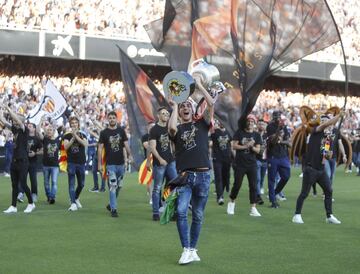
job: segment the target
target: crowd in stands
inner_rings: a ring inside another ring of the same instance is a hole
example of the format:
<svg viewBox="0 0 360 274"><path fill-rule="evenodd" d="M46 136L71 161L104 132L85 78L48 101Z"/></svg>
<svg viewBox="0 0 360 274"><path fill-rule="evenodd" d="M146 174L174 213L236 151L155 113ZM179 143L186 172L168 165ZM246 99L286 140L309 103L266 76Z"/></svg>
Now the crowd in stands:
<svg viewBox="0 0 360 274"><path fill-rule="evenodd" d="M101 35L148 40L148 37L143 27L143 25L151 21L163 17L165 0L150 0L146 1L132 0L113 1L109 0L98 1L92 0L66 0L62 1L48 0L41 1L35 0L0 0L0 28L38 29L68 33L85 33L91 35ZM360 65L360 40L359 17L357 13L360 8L360 2L354 0L350 1L330 0L328 2L331 8L340 31L349 63ZM336 62L342 62L342 53L339 45L335 45L308 57L309 59Z"/></svg>

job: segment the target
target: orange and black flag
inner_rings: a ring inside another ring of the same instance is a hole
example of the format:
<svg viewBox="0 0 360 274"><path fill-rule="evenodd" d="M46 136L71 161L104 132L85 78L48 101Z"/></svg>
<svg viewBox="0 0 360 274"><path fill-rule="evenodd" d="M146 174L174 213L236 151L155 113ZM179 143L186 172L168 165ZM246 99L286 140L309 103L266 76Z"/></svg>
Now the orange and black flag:
<svg viewBox="0 0 360 274"><path fill-rule="evenodd" d="M134 159L134 166L138 171L144 159L144 155L141 137L147 133L147 127L148 123L156 121L156 114L159 107L164 106L170 110L170 107L164 97L154 84L142 69L131 60L118 46L120 54L120 65L121 75L124 86L124 90L126 97L126 104L128 119L131 135L129 143Z"/></svg>
<svg viewBox="0 0 360 274"><path fill-rule="evenodd" d="M220 79L228 89L220 95L215 105L215 114L232 134L238 127L238 123L251 112L266 78L286 66L310 54L323 49L339 41L335 23L332 18L330 10L325 0L310 1L298 0L291 1L285 0L166 0L164 17L149 23L145 27L154 48L164 53L173 69L187 71L194 60L202 58L208 63L216 66L220 73Z"/></svg>

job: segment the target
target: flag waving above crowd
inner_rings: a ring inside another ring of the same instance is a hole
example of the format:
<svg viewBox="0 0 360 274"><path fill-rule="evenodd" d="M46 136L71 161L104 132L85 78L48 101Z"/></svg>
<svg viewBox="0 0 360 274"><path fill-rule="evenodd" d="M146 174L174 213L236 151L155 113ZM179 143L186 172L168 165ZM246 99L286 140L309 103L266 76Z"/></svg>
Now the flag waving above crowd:
<svg viewBox="0 0 360 274"><path fill-rule="evenodd" d="M120 56L120 65L122 80L124 84L124 90L126 97L126 105L128 116L129 126L132 137L130 141L130 147L133 154L135 167L138 170L141 164L144 159L144 155L142 151L141 137L147 133L147 127L148 123L156 121L156 115L157 109L161 106L165 106L169 108L168 104L164 97L142 69L138 66L119 48Z"/></svg>
<svg viewBox="0 0 360 274"><path fill-rule="evenodd" d="M66 109L67 105L65 98L63 96L50 80L48 80L45 87L45 93L37 106L29 112L28 118L31 123L38 124L40 123L42 117L45 116L55 120L62 116Z"/></svg>
<svg viewBox="0 0 360 274"><path fill-rule="evenodd" d="M215 110L216 115L232 133L237 129L239 119L250 113L262 88L264 82L266 78L282 68L310 54L323 49L339 41L337 29L325 0L297 0L293 1L279 0L230 0L226 1L206 0L166 0L164 17L154 21L145 26L154 48L166 54L172 69L187 71L193 61L203 57L207 62L216 66L220 72L221 80L228 89L218 100Z"/></svg>

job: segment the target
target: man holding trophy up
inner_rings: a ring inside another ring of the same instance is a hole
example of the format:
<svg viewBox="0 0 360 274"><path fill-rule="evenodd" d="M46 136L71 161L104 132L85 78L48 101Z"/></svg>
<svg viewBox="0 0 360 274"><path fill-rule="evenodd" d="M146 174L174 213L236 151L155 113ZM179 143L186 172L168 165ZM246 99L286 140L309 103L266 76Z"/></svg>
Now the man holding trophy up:
<svg viewBox="0 0 360 274"><path fill-rule="evenodd" d="M168 126L170 136L175 144L175 153L177 169L179 176L185 176L184 183L177 188L178 193L177 208L177 227L183 249L182 255L179 260L179 264L187 264L194 261L200 261L196 248L201 228L205 206L207 202L210 185L210 166L208 140L208 133L212 125L215 99L208 92L210 85L206 87L207 83L208 70L204 69L205 70L192 73L193 78L185 72L171 72L172 76L167 75L164 80L164 91L167 93L172 111ZM207 110L200 118L194 119L195 111L190 98L186 99L185 93L190 94L194 91L195 87L205 100L207 104ZM192 221L190 231L187 220L187 215L190 202L192 206ZM178 124L178 118L180 118L180 124ZM179 77L174 77L177 73Z"/></svg>

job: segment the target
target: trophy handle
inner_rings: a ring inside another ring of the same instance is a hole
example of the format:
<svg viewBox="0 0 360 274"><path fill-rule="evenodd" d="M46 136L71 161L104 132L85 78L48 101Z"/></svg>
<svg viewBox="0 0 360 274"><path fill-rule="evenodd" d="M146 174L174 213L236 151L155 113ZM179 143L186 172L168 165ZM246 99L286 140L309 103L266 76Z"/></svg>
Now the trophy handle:
<svg viewBox="0 0 360 274"><path fill-rule="evenodd" d="M204 61L202 58L195 60L191 63L191 72L194 67L196 65L200 63L203 63Z"/></svg>

